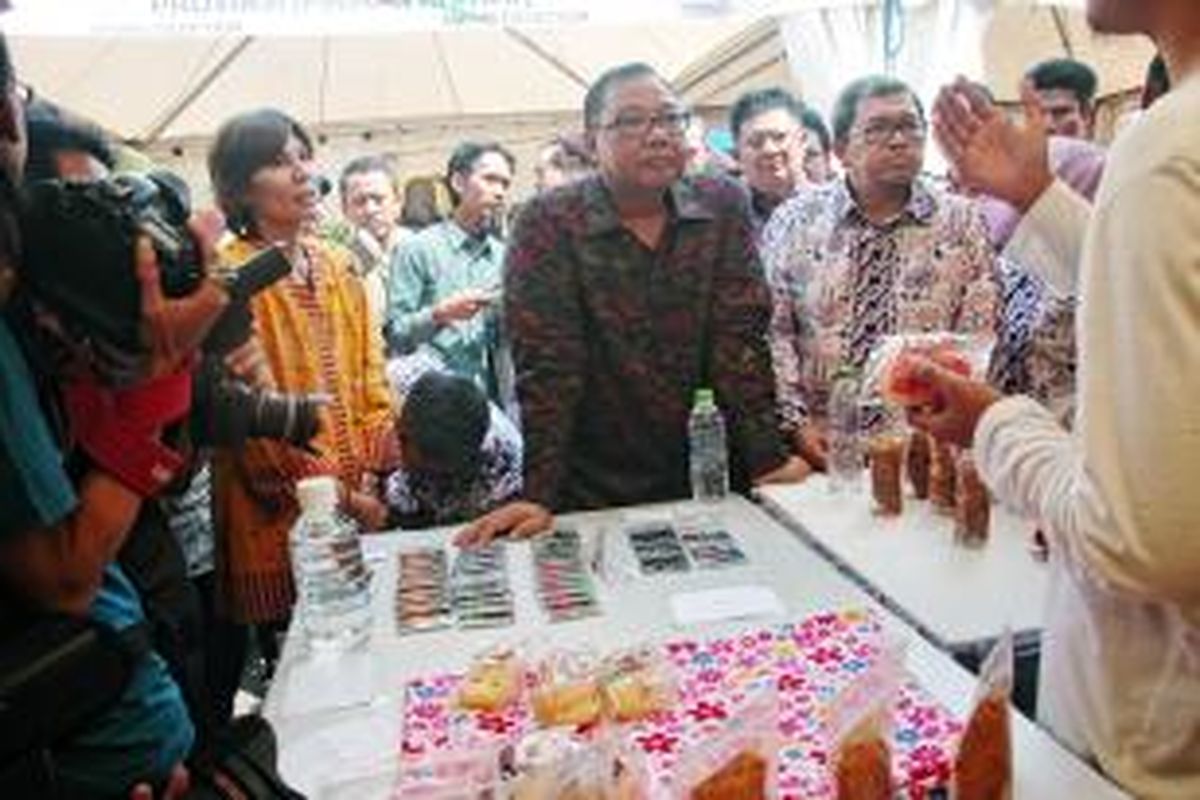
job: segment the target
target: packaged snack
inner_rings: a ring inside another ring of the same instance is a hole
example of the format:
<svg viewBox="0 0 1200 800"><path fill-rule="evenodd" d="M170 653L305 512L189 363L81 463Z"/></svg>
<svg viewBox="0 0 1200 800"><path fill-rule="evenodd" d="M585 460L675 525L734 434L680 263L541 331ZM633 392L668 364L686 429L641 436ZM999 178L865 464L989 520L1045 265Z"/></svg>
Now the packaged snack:
<svg viewBox="0 0 1200 800"><path fill-rule="evenodd" d="M611 735L606 734L584 737L569 729L558 728L536 731L523 738L516 747L513 762L515 776L511 784L511 797L515 800L640 800L644 796L645 776L644 765L625 748L616 743Z"/></svg>
<svg viewBox="0 0 1200 800"><path fill-rule="evenodd" d="M441 629L453 624L446 552L440 548L415 548L397 553L397 576L395 600L395 613L398 632L409 633Z"/></svg>
<svg viewBox="0 0 1200 800"><path fill-rule="evenodd" d="M981 479L969 453L964 452L958 461L956 483L955 542L968 547L980 547L987 542L990 520L990 497L987 489Z"/></svg>
<svg viewBox="0 0 1200 800"><path fill-rule="evenodd" d="M1010 800L1012 794L1013 772L1009 697L1012 689L1014 652L1011 632L1005 631L983 664L971 712L954 757L950 800Z"/></svg>
<svg viewBox="0 0 1200 800"><path fill-rule="evenodd" d="M942 367L965 377L981 378L985 375L995 342L991 336L944 333L904 334L884 337L868 359L863 389L865 398L869 399L877 397L898 406L919 406L931 401L930 389L914 373L913 368L920 358L928 359Z"/></svg>
<svg viewBox="0 0 1200 800"><path fill-rule="evenodd" d="M951 445L931 437L929 498L935 510L945 514L953 514L957 503L956 491L957 467L955 448Z"/></svg>
<svg viewBox="0 0 1200 800"><path fill-rule="evenodd" d="M640 648L614 654L604 661L601 671L602 696L606 717L619 722L635 721L673 706L677 694L675 682L670 666L657 650L650 648Z"/></svg>
<svg viewBox="0 0 1200 800"><path fill-rule="evenodd" d="M778 730L778 691L774 684L769 684L732 712L719 733L684 754L676 770L674 797L678 800L774 800L777 796L778 751L780 746Z"/></svg>
<svg viewBox="0 0 1200 800"><path fill-rule="evenodd" d="M876 514L884 515L899 515L903 509L903 491L902 478L904 461L905 439L903 435L897 432L888 432L875 435L869 440L867 448L869 457L872 493L875 503Z"/></svg>
<svg viewBox="0 0 1200 800"><path fill-rule="evenodd" d="M596 722L601 717L602 703L596 660L589 653L560 651L543 658L536 669L531 694L531 702L535 717L543 726L585 726Z"/></svg>
<svg viewBox="0 0 1200 800"><path fill-rule="evenodd" d="M827 733L830 744L829 765L836 800L892 800L896 790L892 773L890 745L893 721L893 709L901 681L903 657L903 647L893 644L884 648L875 663L834 698L827 722Z"/></svg>
<svg viewBox="0 0 1200 800"><path fill-rule="evenodd" d="M467 750L422 757L419 761L402 761L396 787L396 797L405 800L493 800L502 796L503 785L500 747L480 747Z"/></svg>
<svg viewBox="0 0 1200 800"><path fill-rule="evenodd" d="M523 681L523 668L521 660L515 650L505 647L498 647L484 653L476 658L459 688L458 701L463 708L479 711L497 711L509 706L520 697Z"/></svg>
<svg viewBox="0 0 1200 800"><path fill-rule="evenodd" d="M563 622L600 614L599 598L593 581L584 559L580 534L573 530L559 530L533 541L532 548L537 592L541 605L551 622Z"/></svg>
<svg viewBox="0 0 1200 800"><path fill-rule="evenodd" d="M920 431L913 431L910 435L905 455L905 463L908 479L917 499L928 499L930 490L930 471L931 449L930 436Z"/></svg>

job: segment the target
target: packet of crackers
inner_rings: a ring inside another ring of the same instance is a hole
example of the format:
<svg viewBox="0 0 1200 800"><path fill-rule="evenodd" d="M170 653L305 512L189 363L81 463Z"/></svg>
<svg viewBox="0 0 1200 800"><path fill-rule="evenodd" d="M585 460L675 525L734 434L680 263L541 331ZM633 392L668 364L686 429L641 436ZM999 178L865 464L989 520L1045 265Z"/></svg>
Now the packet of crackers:
<svg viewBox="0 0 1200 800"><path fill-rule="evenodd" d="M932 401L931 389L916 373L914 367L924 358L960 376L979 380L985 379L995 344L995 336L942 332L938 333L904 334L883 337L867 361L862 391L864 402L881 401L893 406L908 407L925 405Z"/></svg>
<svg viewBox="0 0 1200 800"><path fill-rule="evenodd" d="M773 682L761 685L741 703L734 707L711 737L684 752L675 770L673 800L775 800L778 795L777 779L779 750L781 745L778 729L779 698L777 685Z"/></svg>
<svg viewBox="0 0 1200 800"><path fill-rule="evenodd" d="M640 720L654 713L666 710L674 705L677 695L677 686L673 670L659 651L650 647L639 647L619 651L608 656L601 665L600 676L603 705L606 717L617 722L628 722Z"/></svg>
<svg viewBox="0 0 1200 800"><path fill-rule="evenodd" d="M904 645L899 642L887 642L882 648L874 664L858 676L833 699L827 718L828 764L836 800L892 800L897 790L893 777L891 745L894 709L903 673Z"/></svg>
<svg viewBox="0 0 1200 800"><path fill-rule="evenodd" d="M515 647L499 645L476 656L459 687L457 699L460 706L469 710L489 712L500 711L512 705L520 698L524 681L524 670L523 661Z"/></svg>
<svg viewBox="0 0 1200 800"><path fill-rule="evenodd" d="M541 658L534 671L530 699L536 720L543 726L568 726L585 727L597 722L603 711L598 658L590 651L556 650Z"/></svg>
<svg viewBox="0 0 1200 800"><path fill-rule="evenodd" d="M1006 630L983 663L970 715L959 741L953 763L950 800L1011 800L1013 789L1013 768L1011 734L1011 715L1009 699L1013 684L1014 648L1011 632Z"/></svg>

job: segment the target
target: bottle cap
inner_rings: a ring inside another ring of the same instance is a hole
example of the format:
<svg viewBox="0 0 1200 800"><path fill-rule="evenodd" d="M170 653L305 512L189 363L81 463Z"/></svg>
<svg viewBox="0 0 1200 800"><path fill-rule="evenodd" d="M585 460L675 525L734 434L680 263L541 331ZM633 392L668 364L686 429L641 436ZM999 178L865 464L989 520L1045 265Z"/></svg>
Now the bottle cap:
<svg viewBox="0 0 1200 800"><path fill-rule="evenodd" d="M338 485L336 479L331 476L318 476L303 479L298 482L296 488L297 499L302 511L325 510L335 510L338 505Z"/></svg>
<svg viewBox="0 0 1200 800"><path fill-rule="evenodd" d="M712 388L700 388L695 391L694 396L694 405L699 406L715 406L715 396Z"/></svg>

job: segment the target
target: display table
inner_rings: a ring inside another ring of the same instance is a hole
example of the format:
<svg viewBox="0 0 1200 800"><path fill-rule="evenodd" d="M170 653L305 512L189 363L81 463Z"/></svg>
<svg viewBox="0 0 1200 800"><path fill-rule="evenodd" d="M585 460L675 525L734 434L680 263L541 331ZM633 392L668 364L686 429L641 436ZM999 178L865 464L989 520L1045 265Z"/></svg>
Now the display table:
<svg viewBox="0 0 1200 800"><path fill-rule="evenodd" d="M1032 525L993 505L988 543L977 549L964 548L953 541L954 519L935 512L928 502L906 497L903 515L879 518L872 512L869 487L851 495L833 493L825 476L819 474L799 485L765 487L757 491L766 508L786 526L800 534L894 612L939 645L956 652L982 650L1007 627L1021 640L1035 637L1042 627L1047 577L1046 566L1034 559L1029 548Z"/></svg>
<svg viewBox="0 0 1200 800"><path fill-rule="evenodd" d="M573 527L588 537L605 537L605 579L599 582L603 615L578 621L547 624L534 596L527 543L515 543L509 559L516 604L516 624L507 628L470 631L448 630L403 636L397 634L392 609L396 550L416 544L446 542L449 531L394 534L367 539L368 556L374 566L374 631L367 646L334 657L308 654L301 635L289 635L264 711L279 733L281 771L297 788L315 798L369 798L393 795L401 740L402 699L406 682L421 676L465 669L473 655L495 643L532 642L605 648L670 638L723 636L753 627L782 623L834 608L867 608L879 613L889 628L908 640L907 667L919 682L956 715L965 715L974 683L973 677L906 627L753 504L736 497L714 508L722 524L738 538L750 559L746 566L653 577L637 575L620 533L622 525L671 513L668 507L571 515L560 519L560 527ZM1099 799L1124 796L1020 716L1013 715L1017 798L1089 797ZM672 594L733 586L756 586L770 588L780 600L780 611L755 617L679 627L670 611Z"/></svg>

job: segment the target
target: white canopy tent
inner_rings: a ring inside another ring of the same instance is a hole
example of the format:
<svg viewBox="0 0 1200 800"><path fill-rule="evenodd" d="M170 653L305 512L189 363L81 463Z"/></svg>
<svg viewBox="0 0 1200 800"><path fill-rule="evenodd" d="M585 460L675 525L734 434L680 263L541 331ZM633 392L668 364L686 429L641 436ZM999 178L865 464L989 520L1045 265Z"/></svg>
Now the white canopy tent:
<svg viewBox="0 0 1200 800"><path fill-rule="evenodd" d="M362 151L395 151L404 173L437 171L454 139L482 134L513 143L523 163L555 130L577 127L584 88L606 67L629 60L646 60L671 79L689 103L710 111L723 110L741 91L765 85L788 84L825 113L837 88L854 75L890 68L925 93L956 71L984 80L1001 99L1011 99L1026 66L1048 56L1073 55L1098 67L1103 93L1136 87L1151 52L1143 41L1102 39L1088 32L1080 10L1026 0L908 0L891 4L903 14L888 20L882 0L676 0L673 13L664 12L665 0L613 1L608 16L581 24L564 12L597 5L575 0L531 0L527 5L553 7L562 19L551 25L445 24L445 20L363 30L362 19L271 16L190 28L136 26L121 18L94 33L80 20L47 30L17 25L10 37L21 76L43 94L79 112L203 184L202 154L221 120L239 110L267 105L281 106L322 135L322 157L333 165ZM209 4L180 0L145 0L155 8L288 6L286 0ZM91 0L85 8L112 15L117 0ZM358 0L374 14L396 0ZM894 30L892 59L884 57L884 30ZM37 0L44 14L69 0ZM703 18L679 12L680 7L707 11ZM302 0L305 7L333 0Z"/></svg>

